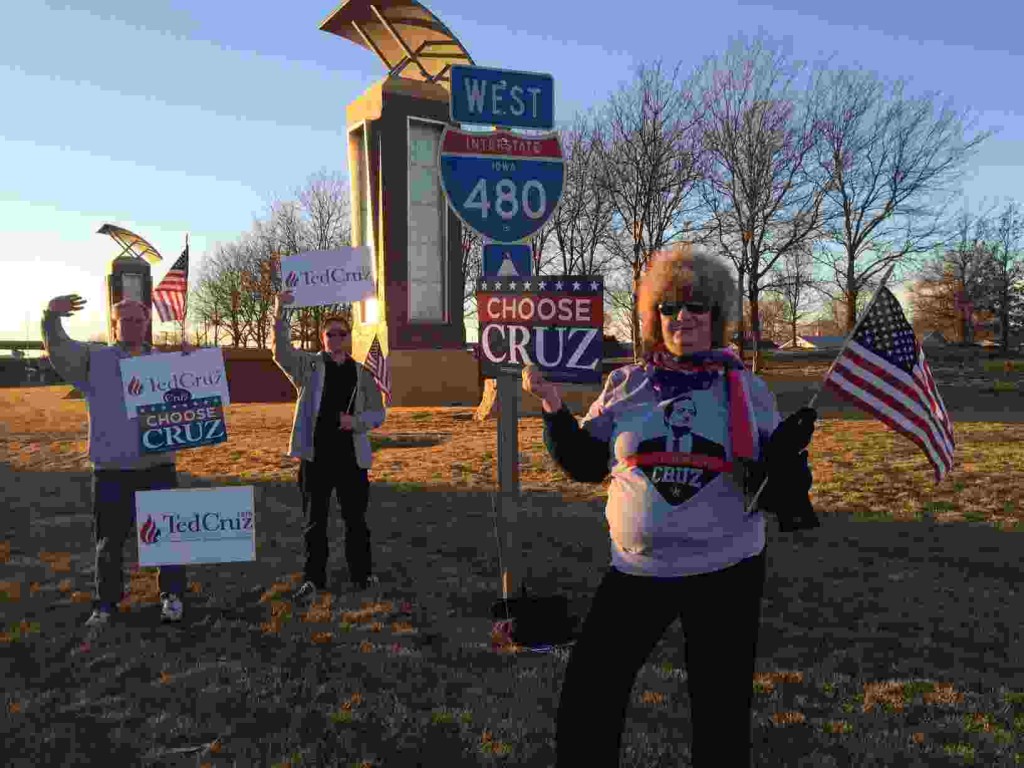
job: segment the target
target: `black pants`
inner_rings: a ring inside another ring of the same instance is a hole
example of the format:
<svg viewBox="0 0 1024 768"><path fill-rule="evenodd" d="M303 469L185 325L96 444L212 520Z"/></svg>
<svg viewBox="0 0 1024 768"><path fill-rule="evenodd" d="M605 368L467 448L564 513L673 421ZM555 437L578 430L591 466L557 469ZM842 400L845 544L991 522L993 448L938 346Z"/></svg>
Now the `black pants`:
<svg viewBox="0 0 1024 768"><path fill-rule="evenodd" d="M685 658L693 735L692 750L694 768L750 768L752 687L763 585L765 577L765 552L717 572L673 579L660 579L632 576L610 568L602 580L569 661L561 693L557 719L557 766L617 767L625 713L637 673L671 622L680 617L685 636Z"/></svg>
<svg viewBox="0 0 1024 768"><path fill-rule="evenodd" d="M357 584L366 580L372 573L370 546L370 534L366 520L369 492L368 470L358 467L354 460L339 463L336 458L329 464L320 464L303 460L300 466L298 482L302 493L305 553L304 580L312 582L319 590L326 587L326 567L329 551L327 536L327 515L332 493L336 496L341 509L345 527L345 554L352 582Z"/></svg>
<svg viewBox="0 0 1024 768"><path fill-rule="evenodd" d="M123 591L123 548L136 523L135 493L139 491L171 489L178 487L176 468L172 463L143 470L94 470L92 478L95 554L95 600L111 608L121 600ZM159 590L184 595L186 575L184 566L167 565L159 568Z"/></svg>

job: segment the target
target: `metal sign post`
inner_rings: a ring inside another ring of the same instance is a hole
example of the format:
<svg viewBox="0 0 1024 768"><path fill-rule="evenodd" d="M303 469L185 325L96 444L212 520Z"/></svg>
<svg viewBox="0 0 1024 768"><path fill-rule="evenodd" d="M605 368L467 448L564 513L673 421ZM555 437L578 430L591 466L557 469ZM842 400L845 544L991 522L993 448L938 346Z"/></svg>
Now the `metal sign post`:
<svg viewBox="0 0 1024 768"><path fill-rule="evenodd" d="M510 128L550 130L554 128L554 87L551 75L455 65L451 69L450 112L452 123L490 125L496 130L486 133L464 131L454 125L444 128L438 154L438 169L445 198L462 223L490 242L486 251L490 263L497 251L491 244L505 245L501 257L511 278L528 276L529 272L514 263L522 258L523 246L549 219L561 198L564 184L564 160L556 131L539 136L527 136L504 130ZM504 545L507 553L515 552L510 535L516 523L519 492L518 409L522 365L511 364L489 372L495 378L498 414L497 445L498 480L497 513L504 521ZM507 564L502 576L502 594L507 601L512 588Z"/></svg>

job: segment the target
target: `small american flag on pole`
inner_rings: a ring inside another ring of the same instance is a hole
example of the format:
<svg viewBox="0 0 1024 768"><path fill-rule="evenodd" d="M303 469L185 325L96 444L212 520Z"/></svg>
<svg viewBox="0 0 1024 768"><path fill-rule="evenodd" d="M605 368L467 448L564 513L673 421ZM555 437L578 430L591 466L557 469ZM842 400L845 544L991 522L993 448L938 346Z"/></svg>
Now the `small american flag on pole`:
<svg viewBox="0 0 1024 768"><path fill-rule="evenodd" d="M183 321L185 317L185 311L187 291L189 249L187 241L185 249L158 285L153 289L152 302L158 313L162 322Z"/></svg>
<svg viewBox="0 0 1024 768"><path fill-rule="evenodd" d="M920 345L897 300L883 283L872 304L827 374L824 386L912 440L923 450L935 471L937 483L952 469L955 444L952 425Z"/></svg>
<svg viewBox="0 0 1024 768"><path fill-rule="evenodd" d="M387 360L383 353L378 337L375 335L365 359L363 365L371 374L376 384L384 395L386 403L390 404L391 398L390 373Z"/></svg>

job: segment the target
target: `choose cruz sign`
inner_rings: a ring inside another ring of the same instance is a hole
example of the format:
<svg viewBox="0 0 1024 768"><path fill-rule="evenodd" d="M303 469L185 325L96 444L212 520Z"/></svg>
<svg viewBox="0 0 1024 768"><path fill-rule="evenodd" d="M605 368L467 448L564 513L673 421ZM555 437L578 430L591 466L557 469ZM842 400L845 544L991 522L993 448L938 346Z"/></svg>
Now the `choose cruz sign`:
<svg viewBox="0 0 1024 768"><path fill-rule="evenodd" d="M221 348L206 348L196 350L187 355L172 353L125 358L119 362L125 403L129 418L136 418L138 406L166 403L182 403L198 397L219 397L222 405L230 404L228 385Z"/></svg>
<svg viewBox="0 0 1024 768"><path fill-rule="evenodd" d="M167 565L236 562L250 562L255 560L254 490L252 486L230 486L218 488L160 490L136 492L137 534L140 567Z"/></svg>
<svg viewBox="0 0 1024 768"><path fill-rule="evenodd" d="M376 291L372 278L369 248L361 246L340 248L335 250L306 252L283 258L281 262L281 274L283 287L293 292L294 300L291 307L304 307L356 302L375 296Z"/></svg>
<svg viewBox="0 0 1024 768"><path fill-rule="evenodd" d="M217 444L227 440L223 409L218 396L195 400L189 399L179 402L173 401L179 393L188 394L183 390L173 390L165 394L166 403L138 406L138 416L140 439L140 452L145 453L157 453Z"/></svg>
<svg viewBox="0 0 1024 768"><path fill-rule="evenodd" d="M516 373L527 363L537 364L549 381L573 383L601 382L603 337L603 279L595 276L544 276L526 280L481 278L478 282L476 297L479 318L480 358L484 377L493 377L503 373Z"/></svg>
<svg viewBox="0 0 1024 768"><path fill-rule="evenodd" d="M554 86L552 76L547 74L490 69L463 65L455 65L450 68L450 115L452 122L547 130L554 128Z"/></svg>

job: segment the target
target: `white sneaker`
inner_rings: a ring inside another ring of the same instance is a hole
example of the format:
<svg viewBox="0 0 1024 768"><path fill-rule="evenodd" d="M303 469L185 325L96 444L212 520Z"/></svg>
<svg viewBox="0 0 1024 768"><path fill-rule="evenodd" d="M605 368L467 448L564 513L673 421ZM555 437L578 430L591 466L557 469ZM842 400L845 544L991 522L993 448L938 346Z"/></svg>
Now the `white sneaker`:
<svg viewBox="0 0 1024 768"><path fill-rule="evenodd" d="M161 596L162 607L161 612L161 621L166 622L180 622L182 618L183 610L182 602L177 594L162 593Z"/></svg>
<svg viewBox="0 0 1024 768"><path fill-rule="evenodd" d="M92 613L85 623L86 628L90 630L98 630L107 626L110 621L110 612L97 607Z"/></svg>

